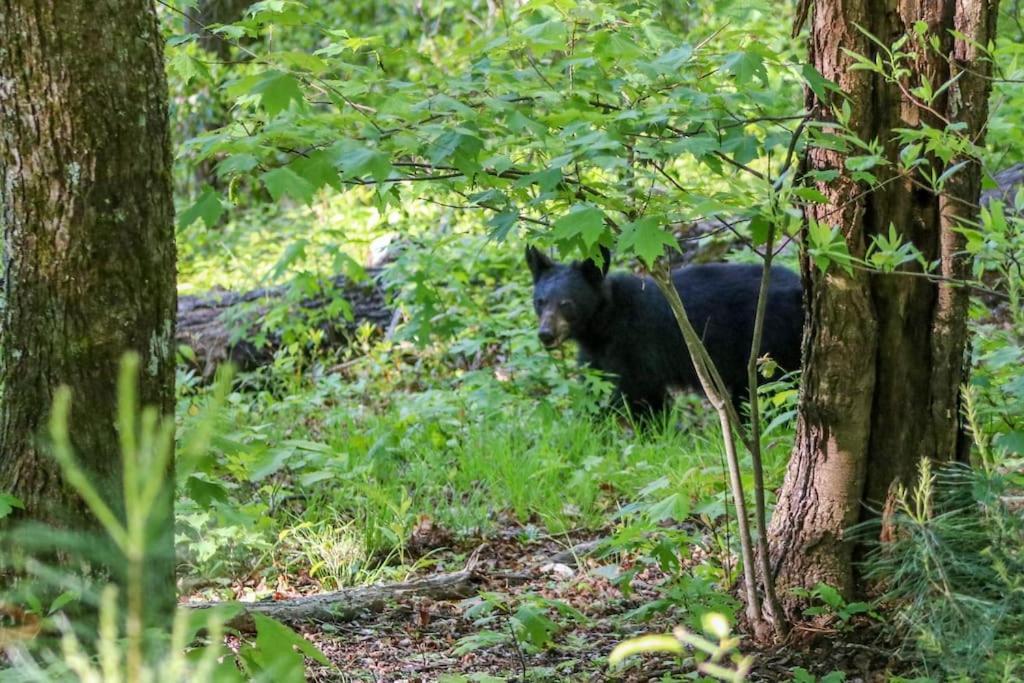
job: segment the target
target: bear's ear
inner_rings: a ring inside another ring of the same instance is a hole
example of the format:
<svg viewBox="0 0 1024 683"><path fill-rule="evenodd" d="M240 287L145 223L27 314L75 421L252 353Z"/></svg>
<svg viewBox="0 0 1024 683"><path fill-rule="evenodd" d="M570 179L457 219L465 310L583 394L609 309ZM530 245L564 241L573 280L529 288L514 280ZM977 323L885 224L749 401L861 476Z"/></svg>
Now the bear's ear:
<svg viewBox="0 0 1024 683"><path fill-rule="evenodd" d="M608 272L611 260L611 254L607 247L601 246L600 248L603 264L599 267L593 260L589 258L582 262L578 263L577 267L587 280L595 286L599 286Z"/></svg>
<svg viewBox="0 0 1024 683"><path fill-rule="evenodd" d="M545 271L553 267L554 263L549 257L539 250L532 246L527 246L525 254L527 263L532 274L535 283Z"/></svg>

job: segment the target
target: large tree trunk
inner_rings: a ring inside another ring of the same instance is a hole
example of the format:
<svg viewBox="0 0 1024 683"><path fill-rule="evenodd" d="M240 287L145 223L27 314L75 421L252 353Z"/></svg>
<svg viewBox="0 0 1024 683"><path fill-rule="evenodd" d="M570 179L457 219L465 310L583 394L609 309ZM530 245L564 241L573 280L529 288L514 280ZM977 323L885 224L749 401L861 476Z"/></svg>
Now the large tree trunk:
<svg viewBox="0 0 1024 683"><path fill-rule="evenodd" d="M854 586L848 528L881 506L893 482L909 482L921 457L948 460L956 456L959 412L958 388L964 376L967 296L965 290L910 275L849 272L834 266L823 273L805 255L803 266L809 312L804 341L804 368L796 442L770 531L780 596L789 594L788 588L828 583L850 594ZM851 110L850 127L864 140L881 142L892 165L879 170L880 187L867 194L846 169L844 153L822 148L813 148L806 158L808 170L839 170L839 179L817 185L830 202L808 209L807 219L840 228L852 256L863 257L873 235L886 235L891 223L904 239L913 242L929 262L941 262L941 275L956 278L968 274L962 239L952 230L960 221L976 217L981 170L977 159L953 159L967 161L939 197L914 182L918 177L898 177L896 128L945 127L944 119L966 123L965 135L982 145L991 65L975 52L974 43L952 37L952 29L985 46L994 35L997 0L940 0L934 3L892 2L880 6L865 0L817 0L814 4L809 57L816 68L846 93ZM850 70L849 50L874 59L879 49L858 27L865 29L887 46L906 34L910 37L903 49L919 53L904 83L892 84L868 71ZM926 78L936 88L959 74L959 80L927 108L908 94ZM823 102L808 92L809 109L817 120L831 121L833 102ZM914 24L920 20L928 24L927 38L915 37ZM939 37L939 50L929 50L925 41L931 36Z"/></svg>
<svg viewBox="0 0 1024 683"><path fill-rule="evenodd" d="M55 388L68 384L72 394L70 429L78 459L111 500L119 498L120 458L115 421L117 372L122 355L131 349L141 355L140 401L173 415L174 392L175 258L167 99L161 36L151 0L83 1L63 3L2 0L0 6L0 200L4 246L4 281L0 357L0 490L16 495L25 505L24 518L61 526L88 525L84 505L62 481L57 465L41 444ZM151 562L164 587L153 599L165 608L173 605L172 507L170 495L164 497L165 535Z"/></svg>

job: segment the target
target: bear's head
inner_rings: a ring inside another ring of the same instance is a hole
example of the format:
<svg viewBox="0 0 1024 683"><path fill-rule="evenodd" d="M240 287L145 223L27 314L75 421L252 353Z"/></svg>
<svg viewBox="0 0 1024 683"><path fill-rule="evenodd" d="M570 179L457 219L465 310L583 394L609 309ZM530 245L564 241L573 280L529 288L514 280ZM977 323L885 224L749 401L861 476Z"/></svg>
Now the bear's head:
<svg viewBox="0 0 1024 683"><path fill-rule="evenodd" d="M578 339L589 327L592 320L607 299L604 282L610 263L610 253L602 246L603 265L599 266L591 259L566 264L558 263L534 247L528 246L526 250L526 259L534 281L533 303L539 320L538 337L546 348L556 348L568 338Z"/></svg>

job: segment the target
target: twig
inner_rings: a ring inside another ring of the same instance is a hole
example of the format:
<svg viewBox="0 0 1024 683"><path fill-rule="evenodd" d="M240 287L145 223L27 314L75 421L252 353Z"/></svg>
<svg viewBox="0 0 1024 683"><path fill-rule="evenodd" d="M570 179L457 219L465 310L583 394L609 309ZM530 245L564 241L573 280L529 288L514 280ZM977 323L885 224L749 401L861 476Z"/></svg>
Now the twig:
<svg viewBox="0 0 1024 683"><path fill-rule="evenodd" d="M718 414L722 432L740 535L740 543L744 566L743 573L748 618L754 625L762 623L761 605L756 586L754 558L742 482L732 426L740 422L723 381L700 338L686 314L682 300L672 281L669 266L661 259L651 273L655 282L668 302L684 339L700 383L709 401Z"/></svg>

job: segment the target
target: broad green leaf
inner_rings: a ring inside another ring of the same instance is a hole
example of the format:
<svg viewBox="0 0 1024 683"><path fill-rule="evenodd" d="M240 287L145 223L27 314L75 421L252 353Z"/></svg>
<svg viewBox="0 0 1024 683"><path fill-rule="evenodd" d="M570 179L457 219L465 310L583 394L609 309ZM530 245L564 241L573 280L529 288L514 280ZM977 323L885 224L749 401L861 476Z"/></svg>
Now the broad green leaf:
<svg viewBox="0 0 1024 683"><path fill-rule="evenodd" d="M814 203L827 204L829 200L824 194L815 188L809 187L794 188L793 193L800 198Z"/></svg>
<svg viewBox="0 0 1024 683"><path fill-rule="evenodd" d="M820 599L831 607L836 608L841 606L846 602L835 588L825 583L818 583L814 590Z"/></svg>
<svg viewBox="0 0 1024 683"><path fill-rule="evenodd" d="M688 497L679 493L674 493L649 506L646 511L647 517L653 522L661 522L668 519L683 520L689 515L690 509Z"/></svg>
<svg viewBox="0 0 1024 683"><path fill-rule="evenodd" d="M188 227L200 217L208 228L213 228L224 212L224 207L217 192L211 188L206 188L197 201L188 209L182 212L178 218L178 228Z"/></svg>
<svg viewBox="0 0 1024 683"><path fill-rule="evenodd" d="M335 144L329 151L330 157L336 166L342 170L343 177L348 178L360 177L367 174L371 175L378 183L385 180L391 175L392 165L386 154L368 147L356 141L345 140Z"/></svg>
<svg viewBox="0 0 1024 683"><path fill-rule="evenodd" d="M666 230L661 227L661 222L654 217L648 216L623 226L618 242L618 247L622 251L636 254L644 263L651 267L657 258L664 254L666 248L678 249L678 245L674 237Z"/></svg>
<svg viewBox="0 0 1024 683"><path fill-rule="evenodd" d="M532 25L521 31L521 37L528 48L540 53L545 53L551 50L564 49L568 42L568 33L565 23L559 20L552 20Z"/></svg>
<svg viewBox="0 0 1024 683"><path fill-rule="evenodd" d="M267 172L261 175L260 178L275 201L280 201L282 197L286 195L303 202L310 204L316 188L307 180L288 167L282 167Z"/></svg>
<svg viewBox="0 0 1024 683"><path fill-rule="evenodd" d="M533 645L540 648L550 643L553 635L558 629L558 625L545 615L542 610L533 605L526 604L519 607L512 618L523 628L526 639Z"/></svg>
<svg viewBox="0 0 1024 683"><path fill-rule="evenodd" d="M998 435L994 441L1000 447L1005 449L1010 453L1019 456L1024 456L1024 431L1020 430L1015 430Z"/></svg>
<svg viewBox="0 0 1024 683"><path fill-rule="evenodd" d="M483 147L483 141L473 135L457 131L449 131L444 133L435 140L428 155L432 162L437 165L453 165L468 176L482 169L477 159Z"/></svg>
<svg viewBox="0 0 1024 683"><path fill-rule="evenodd" d="M259 614L252 614L257 633L254 643L243 648L238 654L266 679L287 683L302 683L306 680L304 668L304 657L308 657L324 665L330 665L330 661L310 642L279 622Z"/></svg>
<svg viewBox="0 0 1024 683"><path fill-rule="evenodd" d="M852 171L866 171L877 166L887 164L887 162L883 157L876 155L863 155L859 156L851 156L846 158L845 163L846 168Z"/></svg>
<svg viewBox="0 0 1024 683"><path fill-rule="evenodd" d="M250 91L260 96L260 104L267 112L268 116L273 117L287 108L291 102L302 104L304 100L302 89L298 80L293 75L274 70L264 73L264 78L254 85Z"/></svg>
<svg viewBox="0 0 1024 683"><path fill-rule="evenodd" d="M490 238L500 242L505 240L515 226L518 219L518 212L511 210L494 214L488 221Z"/></svg>
<svg viewBox="0 0 1024 683"><path fill-rule="evenodd" d="M7 517L15 508L20 509L24 509L24 505L20 499L12 495L4 493L0 493L0 519Z"/></svg>
<svg viewBox="0 0 1024 683"><path fill-rule="evenodd" d="M258 166L259 162L257 158L251 154L243 153L238 153L227 157L219 162L216 167L216 172L219 177L223 177L233 174L238 174L245 173L252 170Z"/></svg>
<svg viewBox="0 0 1024 683"><path fill-rule="evenodd" d="M282 63L292 68L311 72L317 74L321 73L327 70L329 66L323 59L316 55L301 51L290 51L272 54L272 59Z"/></svg>
<svg viewBox="0 0 1024 683"><path fill-rule="evenodd" d="M730 54L725 60L724 65L727 70L733 73L736 78L737 85L744 85L750 82L755 75L762 83L767 86L768 76L763 57L755 52L751 51L741 51Z"/></svg>
<svg viewBox="0 0 1024 683"><path fill-rule="evenodd" d="M343 187L339 173L331 153L326 150L318 150L306 156L297 158L288 165L294 172L309 182L314 189L319 189L327 184L340 192Z"/></svg>
<svg viewBox="0 0 1024 683"><path fill-rule="evenodd" d="M751 219L749 227L752 240L754 245L762 245L767 242L769 231L771 227L771 221L761 214L757 214Z"/></svg>
<svg viewBox="0 0 1024 683"><path fill-rule="evenodd" d="M572 207L569 213L556 220L553 226L552 236L559 241L566 242L570 241L575 237L581 238L584 244L588 249L594 246L605 231L604 216L600 210L590 205L579 204Z"/></svg>
<svg viewBox="0 0 1024 683"><path fill-rule="evenodd" d="M514 184L515 187L527 187L535 182L542 192L550 192L554 190L562 180L562 172L560 167L553 167L542 171L525 175L518 179Z"/></svg>

